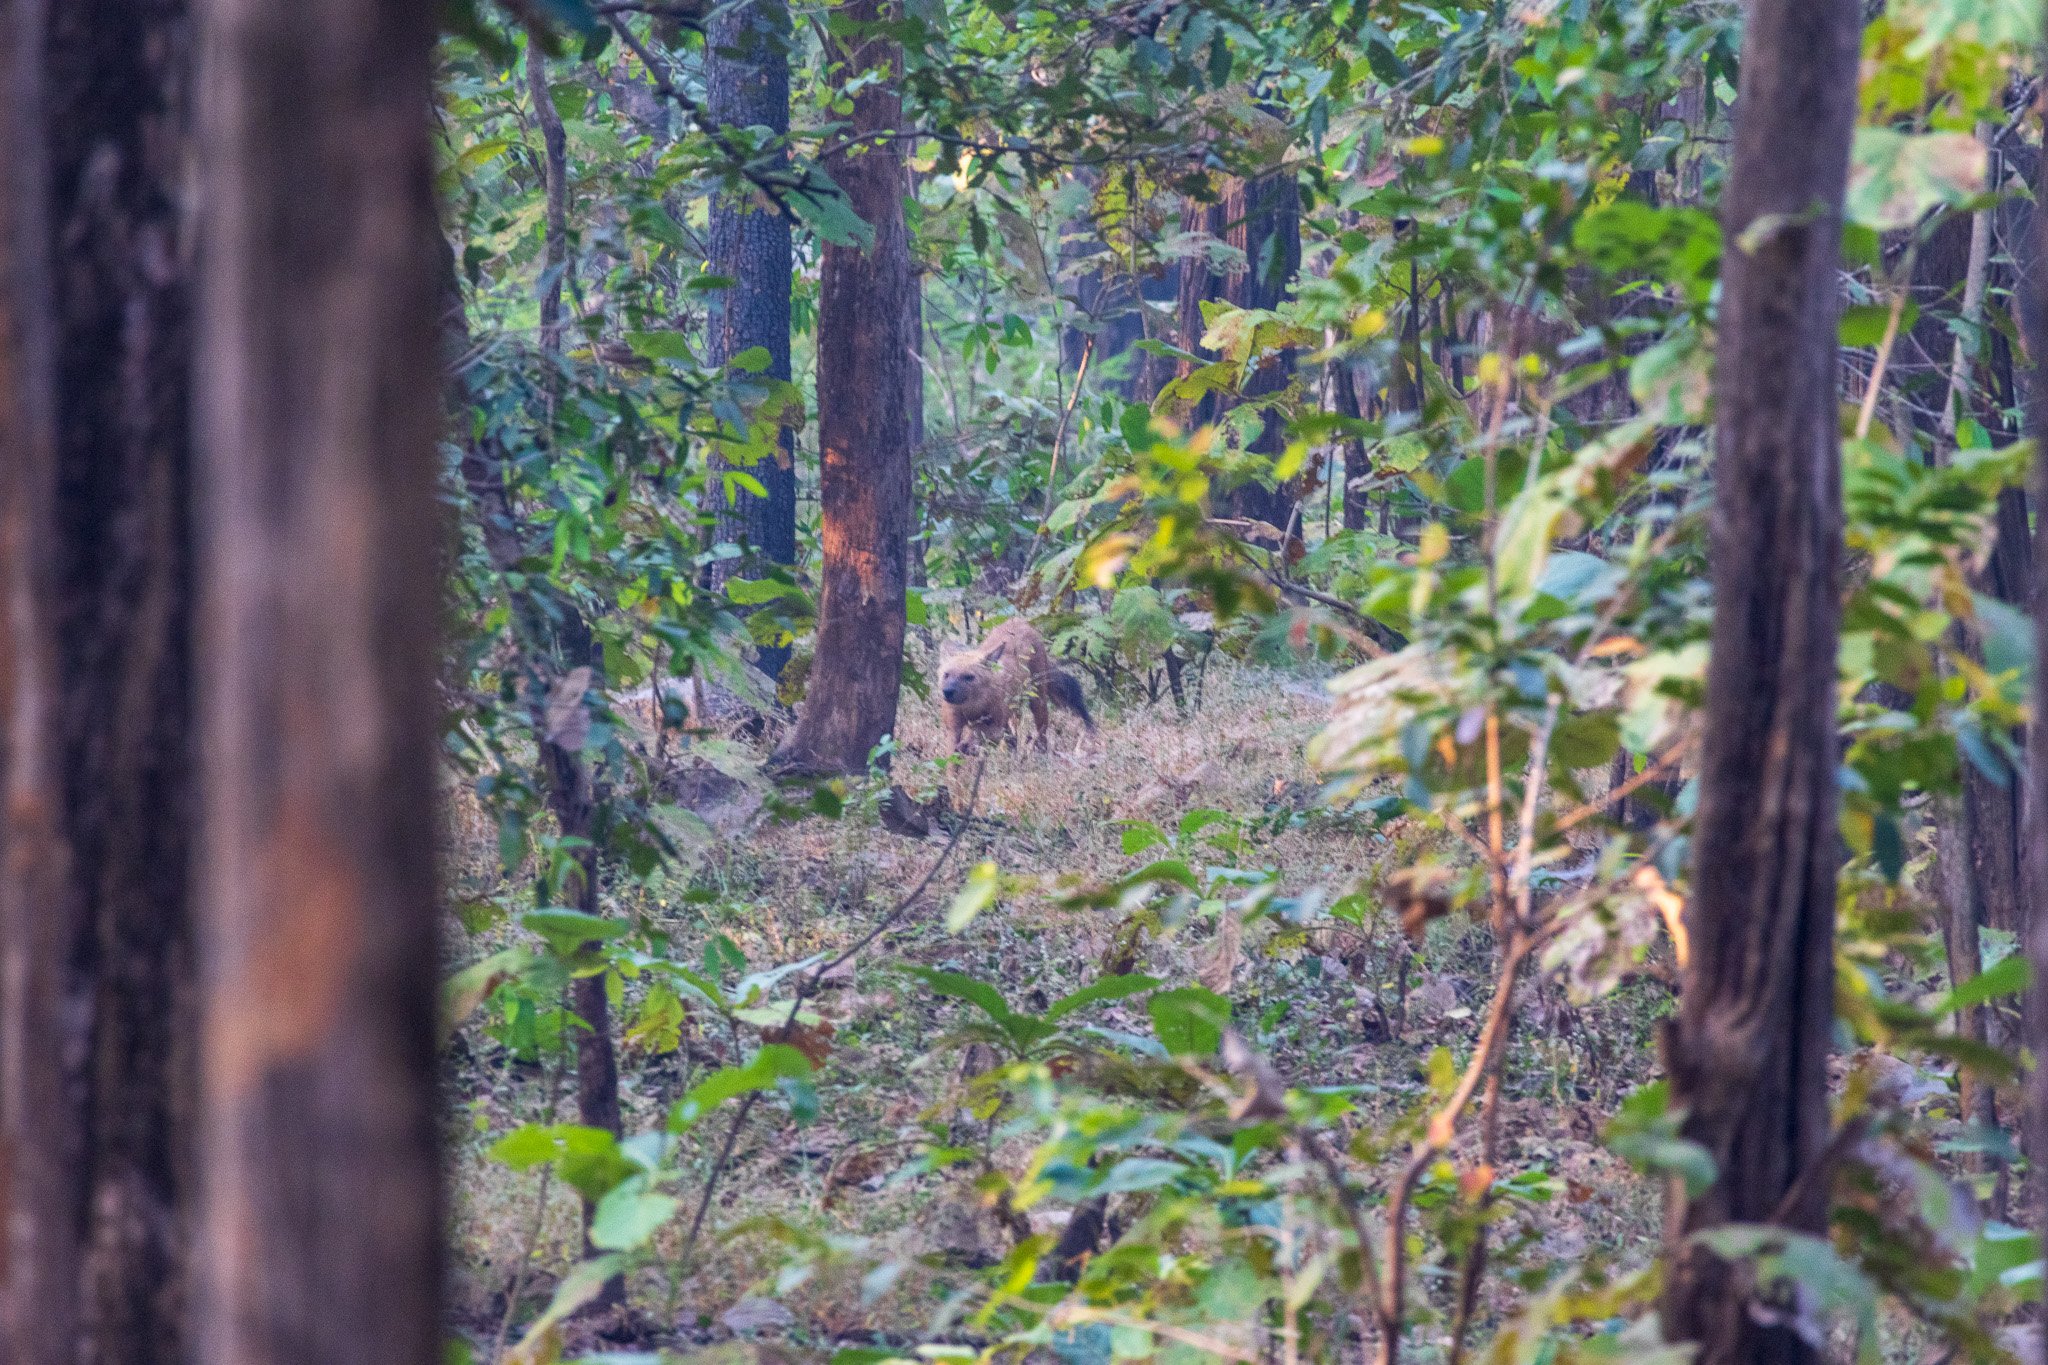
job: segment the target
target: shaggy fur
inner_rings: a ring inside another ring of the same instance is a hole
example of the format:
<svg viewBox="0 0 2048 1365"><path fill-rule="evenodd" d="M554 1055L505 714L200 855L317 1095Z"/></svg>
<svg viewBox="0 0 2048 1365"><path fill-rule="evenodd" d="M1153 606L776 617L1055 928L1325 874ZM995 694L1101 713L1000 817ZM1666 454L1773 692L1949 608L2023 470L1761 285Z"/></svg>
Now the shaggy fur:
<svg viewBox="0 0 2048 1365"><path fill-rule="evenodd" d="M1050 725L1049 700L1075 713L1090 732L1095 728L1079 680L1054 666L1044 640L1031 625L1019 618L998 625L975 649L946 659L941 667L940 685L944 722L951 746L956 753L972 753L979 740L1000 738L1015 746L1015 719L1020 706L1028 701L1038 728L1037 748L1046 749Z"/></svg>

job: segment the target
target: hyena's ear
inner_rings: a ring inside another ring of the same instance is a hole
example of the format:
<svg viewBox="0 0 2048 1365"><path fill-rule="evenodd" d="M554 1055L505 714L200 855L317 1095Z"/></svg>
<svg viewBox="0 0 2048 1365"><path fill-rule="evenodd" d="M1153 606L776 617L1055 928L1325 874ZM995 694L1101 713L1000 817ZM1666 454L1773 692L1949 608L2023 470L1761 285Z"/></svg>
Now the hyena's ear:
<svg viewBox="0 0 2048 1365"><path fill-rule="evenodd" d="M990 665L998 664L1007 648L1008 641L1005 641L984 657L984 663Z"/></svg>

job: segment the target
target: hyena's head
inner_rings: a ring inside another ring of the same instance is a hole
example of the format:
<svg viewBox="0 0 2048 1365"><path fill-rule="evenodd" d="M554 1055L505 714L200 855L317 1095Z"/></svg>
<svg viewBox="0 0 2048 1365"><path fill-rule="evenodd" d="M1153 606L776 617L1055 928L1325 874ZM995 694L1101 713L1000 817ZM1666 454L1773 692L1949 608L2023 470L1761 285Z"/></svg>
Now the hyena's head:
<svg viewBox="0 0 2048 1365"><path fill-rule="evenodd" d="M1002 685L997 674L1007 644L999 644L991 651L984 653L977 651L946 660L941 669L940 691L945 703L955 706L971 706L984 702L1000 700Z"/></svg>

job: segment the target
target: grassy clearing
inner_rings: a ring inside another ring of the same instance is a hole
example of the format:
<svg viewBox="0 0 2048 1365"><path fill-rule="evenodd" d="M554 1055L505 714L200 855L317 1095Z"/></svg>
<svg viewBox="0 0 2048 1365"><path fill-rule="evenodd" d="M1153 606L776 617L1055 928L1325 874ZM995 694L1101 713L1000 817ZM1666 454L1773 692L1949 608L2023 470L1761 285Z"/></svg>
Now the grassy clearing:
<svg viewBox="0 0 2048 1365"><path fill-rule="evenodd" d="M1063 910L1049 894L1008 898L956 937L943 930L943 907L968 866L987 859L1008 872L1085 883L1112 880L1145 859L1122 853L1123 822L1144 819L1169 827L1192 808L1224 810L1248 822L1247 864L1277 869L1286 894L1331 897L1376 883L1413 853L1414 831L1323 810L1301 752L1328 708L1318 675L1218 664L1199 712L1107 706L1093 738L1065 718L1049 754L999 752L988 759L978 813L934 894L817 1006L837 1029L819 1084L820 1120L800 1128L777 1106L761 1105L739 1141L694 1271L678 1283L650 1275L633 1284L630 1320L609 1325L637 1343L709 1343L732 1335L720 1316L744 1298L775 1293L792 1319L771 1333L800 1360L829 1343L914 1335L957 1279L1006 1250L1014 1234L956 1177L892 1178L941 1123L1014 1170L1028 1150L960 1112L964 1057L946 1038L963 1014L899 971L900 963L946 967L996 982L1018 1003L1056 996L1092 980L1127 935L1115 913ZM1439 921L1413 952L1388 915L1360 929L1323 919L1302 929L1263 921L1246 931L1202 915L1145 939L1131 968L1180 984L1198 980L1228 995L1242 1026L1297 1083L1371 1085L1374 1117L1391 1118L1417 1101L1431 1049L1469 1047L1492 975L1490 935L1461 918ZM1550 1198L1519 1218L1501 1253L1540 1263L1606 1255L1633 1262L1656 1234L1656 1194L1596 1145L1598 1130L1621 1096L1643 1079L1662 990L1632 986L1595 1008L1576 1009L1546 985L1525 993L1511 1056L1504 1124L1511 1167L1551 1175ZM692 882L718 899L692 905L677 886L614 910L649 915L687 956L714 933L728 934L757 968L836 948L854 940L925 872L944 844L884 831L871 792L856 792L843 819L760 826L706 847ZM506 1314L506 1289L532 1247L516 1318L531 1313L580 1248L574 1195L495 1165L483 1153L496 1134L570 1106L572 1080L519 1064L474 1025L452 1050L448 1078L456 1319L487 1343ZM798 1235L867 1240L869 1250L916 1254L920 1267L870 1299L854 1273L776 1289L780 1239ZM738 1040L691 1035L679 1054L621 1054L628 1128L652 1128L697 1073L728 1060ZM943 749L935 706L906 696L898 777L922 794L965 777L931 761ZM496 842L485 822L457 816L456 865L466 892L488 889ZM1099 1022L1143 1032L1142 1006L1108 1006ZM690 1137L706 1166L725 1129L721 1118ZM503 929L455 940L468 956ZM1034 1213L1040 1231L1064 1213Z"/></svg>

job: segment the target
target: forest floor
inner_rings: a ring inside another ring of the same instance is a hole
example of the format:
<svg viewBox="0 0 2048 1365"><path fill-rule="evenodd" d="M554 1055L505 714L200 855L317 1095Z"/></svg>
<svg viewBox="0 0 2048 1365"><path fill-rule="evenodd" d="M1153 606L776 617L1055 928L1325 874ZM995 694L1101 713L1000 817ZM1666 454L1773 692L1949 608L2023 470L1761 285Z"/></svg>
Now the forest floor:
<svg viewBox="0 0 2048 1365"><path fill-rule="evenodd" d="M1061 908L1054 894L1006 897L957 936L944 929L945 908L968 868L987 859L1007 873L1100 884L1161 854L1123 854L1123 822L1149 820L1169 831L1191 809L1227 811L1247 838L1239 863L1277 871L1284 895L1335 898L1401 867L1417 833L1323 808L1302 751L1328 712L1323 674L1220 662L1207 673L1198 709L1102 701L1096 735L1061 716L1050 753L1000 752L989 758L975 815L932 895L856 960L851 977L817 1001L836 1031L818 1079L819 1117L799 1127L780 1105L759 1105L739 1138L692 1272L674 1282L653 1271L634 1279L629 1313L578 1327L574 1349L710 1348L718 1360L826 1360L835 1342L911 1343L972 1268L1003 1256L1016 1234L980 1205L968 1174L902 1176L938 1119L959 1125L964 1058L945 1038L968 1009L903 974L904 963L942 967L989 980L1026 1005L1094 980L1123 937L1118 912ZM1178 985L1199 981L1231 997L1234 1015L1288 1077L1368 1086L1366 1109L1389 1119L1425 1094L1425 1060L1440 1045L1468 1052L1492 977L1490 934L1460 917L1437 921L1413 951L1388 912L1355 927L1327 921L1307 932L1269 918L1240 934L1201 914L1144 941L1135 960L1116 964ZM1652 1066L1656 1022L1671 1005L1663 987L1648 981L1581 1009L1548 984L1523 994L1509 1058L1503 1126L1509 1169L1547 1177L1497 1245L1533 1265L1605 1256L1624 1266L1647 1260L1659 1228L1659 1192L1599 1146L1598 1130ZM717 933L730 935L754 970L853 943L924 874L946 844L942 829L920 840L884 830L871 800L850 799L842 818L751 824L702 847L688 902L679 883L613 909L652 916L686 957ZM581 1249L575 1196L488 1160L489 1142L519 1124L569 1112L572 1085L512 1056L474 1026L453 1047L448 1075L454 1320L486 1352L507 1320L507 1290L519 1279L513 1322L531 1316ZM697 1036L663 1057L626 1048L620 1069L628 1132L653 1129L697 1073L730 1059L725 1040ZM847 1259L898 1257L911 1267L884 1294L865 1294L857 1270L777 1284L788 1241L839 1238ZM936 705L905 694L897 778L913 789L967 782L928 761L943 750ZM495 832L457 812L454 859L459 883L472 894L491 885ZM722 1119L692 1133L702 1170L725 1133ZM1144 1033L1143 1009L1105 1009L1102 1024ZM1018 1170L1029 1143L993 1141L991 1161ZM1443 1297L1448 1271L1423 1266L1421 1282ZM452 930L464 958L493 945ZM1437 1334L1424 1330L1414 1358L1428 1360Z"/></svg>

